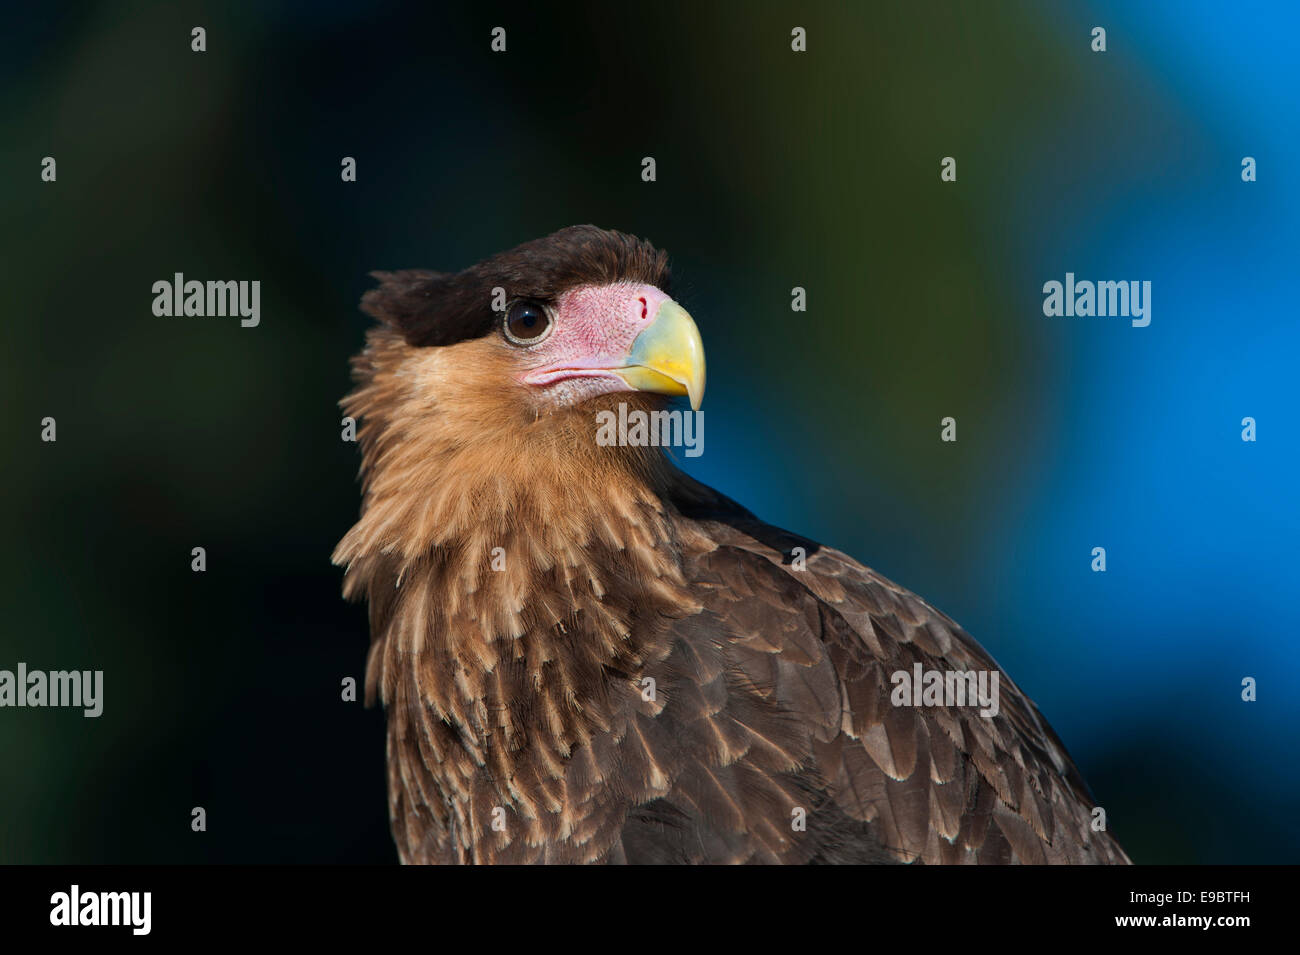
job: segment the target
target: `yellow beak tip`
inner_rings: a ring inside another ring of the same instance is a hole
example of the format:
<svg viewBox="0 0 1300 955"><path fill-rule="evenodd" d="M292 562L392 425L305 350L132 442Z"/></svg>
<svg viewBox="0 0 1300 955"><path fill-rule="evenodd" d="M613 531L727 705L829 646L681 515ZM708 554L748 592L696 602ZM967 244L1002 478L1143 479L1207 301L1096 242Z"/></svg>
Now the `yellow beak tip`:
<svg viewBox="0 0 1300 955"><path fill-rule="evenodd" d="M706 377L704 351L698 328L689 314L678 303L668 300L660 306L652 322L639 333L629 350L625 367L619 370L620 376L634 389L666 394L687 396L692 409L698 411L702 401Z"/></svg>

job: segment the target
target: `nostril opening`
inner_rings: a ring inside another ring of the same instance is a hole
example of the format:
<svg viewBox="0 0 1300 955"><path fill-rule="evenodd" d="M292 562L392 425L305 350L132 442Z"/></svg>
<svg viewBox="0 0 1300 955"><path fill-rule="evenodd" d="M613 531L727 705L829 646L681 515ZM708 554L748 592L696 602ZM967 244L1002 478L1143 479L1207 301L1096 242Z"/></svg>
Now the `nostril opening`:
<svg viewBox="0 0 1300 955"><path fill-rule="evenodd" d="M647 317L648 309L647 302L645 297L641 297L638 299L642 306L641 315L643 319Z"/></svg>

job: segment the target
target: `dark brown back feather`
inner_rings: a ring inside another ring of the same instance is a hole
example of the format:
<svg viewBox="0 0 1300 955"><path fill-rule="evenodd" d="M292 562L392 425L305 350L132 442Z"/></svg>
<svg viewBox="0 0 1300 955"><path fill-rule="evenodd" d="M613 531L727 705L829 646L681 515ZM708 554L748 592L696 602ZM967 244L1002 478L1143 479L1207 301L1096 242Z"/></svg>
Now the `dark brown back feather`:
<svg viewBox="0 0 1300 955"><path fill-rule="evenodd" d="M897 862L954 863L1125 863L1129 861L1110 833L1091 830L1094 799L1064 747L1028 697L1000 670L1000 713L985 719L973 707L894 707L890 674L919 662L928 670L999 670L992 658L958 625L914 595L842 554L762 523L732 501L689 479L683 479L674 498L684 520L701 529L716 547L687 561L687 576L714 629L706 637L725 646L731 662L768 705L794 719L769 741L799 759L799 781L814 801L805 836L796 835L778 855L781 861L851 861L857 853L879 854ZM796 544L808 552L806 571L792 569L789 555Z"/></svg>

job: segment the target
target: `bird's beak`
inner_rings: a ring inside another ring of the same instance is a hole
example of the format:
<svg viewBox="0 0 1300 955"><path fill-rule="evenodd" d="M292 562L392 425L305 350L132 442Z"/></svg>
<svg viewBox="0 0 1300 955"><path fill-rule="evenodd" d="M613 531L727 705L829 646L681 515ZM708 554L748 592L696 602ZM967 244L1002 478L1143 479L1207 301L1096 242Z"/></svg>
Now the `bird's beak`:
<svg viewBox="0 0 1300 955"><path fill-rule="evenodd" d="M635 390L688 397L692 410L699 410L705 386L705 357L699 330L690 315L677 303L667 300L660 305L653 320L635 338L622 367L610 369Z"/></svg>

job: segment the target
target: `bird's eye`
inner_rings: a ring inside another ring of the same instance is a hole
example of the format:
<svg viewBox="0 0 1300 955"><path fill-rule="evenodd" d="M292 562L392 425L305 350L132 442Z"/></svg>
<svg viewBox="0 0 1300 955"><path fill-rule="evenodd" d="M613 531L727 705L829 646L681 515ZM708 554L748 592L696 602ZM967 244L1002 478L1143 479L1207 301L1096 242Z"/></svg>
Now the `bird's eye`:
<svg viewBox="0 0 1300 955"><path fill-rule="evenodd" d="M503 326L505 336L514 344L523 345L534 345L548 334L552 326L551 318L544 306L532 301L517 301L510 305L506 313Z"/></svg>

